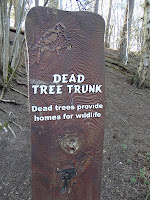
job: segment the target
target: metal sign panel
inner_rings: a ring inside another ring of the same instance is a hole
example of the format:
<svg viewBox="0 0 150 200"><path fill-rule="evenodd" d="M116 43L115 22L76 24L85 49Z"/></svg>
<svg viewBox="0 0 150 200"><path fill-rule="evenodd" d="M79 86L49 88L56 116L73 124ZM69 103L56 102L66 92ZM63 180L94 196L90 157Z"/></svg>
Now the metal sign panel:
<svg viewBox="0 0 150 200"><path fill-rule="evenodd" d="M104 61L104 22L101 16L88 12L70 12L44 7L34 7L28 14L26 20L26 35L29 59L29 94L31 125L32 153L32 200L100 200L100 195L101 172L102 162L103 143L104 127Z"/></svg>

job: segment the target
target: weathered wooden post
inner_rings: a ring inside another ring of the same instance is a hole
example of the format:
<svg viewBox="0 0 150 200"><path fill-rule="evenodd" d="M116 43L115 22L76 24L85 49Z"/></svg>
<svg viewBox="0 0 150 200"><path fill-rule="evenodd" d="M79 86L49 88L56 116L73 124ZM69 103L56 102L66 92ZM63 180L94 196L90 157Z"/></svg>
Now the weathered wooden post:
<svg viewBox="0 0 150 200"><path fill-rule="evenodd" d="M104 40L104 22L101 16L93 13L85 12L70 12L44 7L35 7L28 13L26 21L26 35L29 59L29 95L31 119L32 157L32 200L100 200L100 195L101 174L103 146L104 124Z"/></svg>

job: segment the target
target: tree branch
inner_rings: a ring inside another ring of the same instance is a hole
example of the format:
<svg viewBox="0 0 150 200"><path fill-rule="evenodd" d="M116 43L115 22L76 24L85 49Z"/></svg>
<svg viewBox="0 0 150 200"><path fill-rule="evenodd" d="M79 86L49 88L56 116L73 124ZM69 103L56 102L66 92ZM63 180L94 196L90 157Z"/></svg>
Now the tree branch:
<svg viewBox="0 0 150 200"><path fill-rule="evenodd" d="M46 6L49 0L47 0L45 1L43 6Z"/></svg>

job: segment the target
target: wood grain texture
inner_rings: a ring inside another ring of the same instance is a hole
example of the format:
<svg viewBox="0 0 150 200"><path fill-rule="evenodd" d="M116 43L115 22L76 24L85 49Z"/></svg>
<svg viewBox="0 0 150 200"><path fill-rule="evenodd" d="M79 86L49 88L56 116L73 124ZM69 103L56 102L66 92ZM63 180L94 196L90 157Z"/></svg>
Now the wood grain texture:
<svg viewBox="0 0 150 200"><path fill-rule="evenodd" d="M104 112L105 108L104 101L105 92L104 77L104 22L101 16L87 12L72 12L62 11L45 7L35 7L28 13L26 21L26 35L29 58L29 97L30 107L35 106L43 107L52 105L53 110L48 112L31 112L31 128L32 150L32 200L100 200L101 169L102 165L103 140L104 132ZM68 93L67 87L68 83L64 83L62 89L62 94L41 94L38 92L34 95L32 85L46 85L48 86L53 84L53 74L68 74L69 78L73 74L76 76L80 74L84 75L85 79L81 85L102 85L101 89L103 93ZM103 108L83 109L79 111L75 110L65 111L57 111L53 108L57 105L64 106L74 105L75 109L79 105L94 105L98 103L103 104ZM70 119L34 121L34 115L39 116L54 116L66 114L75 115ZM97 117L83 118L79 119L74 116L78 114L86 113L93 113L97 112L101 113L101 117Z"/></svg>

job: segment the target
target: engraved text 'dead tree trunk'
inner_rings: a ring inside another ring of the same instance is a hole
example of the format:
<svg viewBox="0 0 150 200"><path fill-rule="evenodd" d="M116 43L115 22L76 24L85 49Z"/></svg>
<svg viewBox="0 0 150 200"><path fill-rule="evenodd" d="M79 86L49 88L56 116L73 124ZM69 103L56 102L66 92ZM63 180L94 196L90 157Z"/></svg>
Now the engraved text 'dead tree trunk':
<svg viewBox="0 0 150 200"><path fill-rule="evenodd" d="M100 200L100 189L102 160L104 125L104 43L103 39L104 35L104 22L101 16L93 13L85 12L70 12L44 7L35 7L29 12L26 21L26 34L29 59L29 95L31 118L32 157L32 200Z"/></svg>

